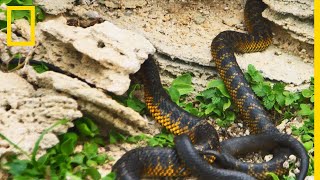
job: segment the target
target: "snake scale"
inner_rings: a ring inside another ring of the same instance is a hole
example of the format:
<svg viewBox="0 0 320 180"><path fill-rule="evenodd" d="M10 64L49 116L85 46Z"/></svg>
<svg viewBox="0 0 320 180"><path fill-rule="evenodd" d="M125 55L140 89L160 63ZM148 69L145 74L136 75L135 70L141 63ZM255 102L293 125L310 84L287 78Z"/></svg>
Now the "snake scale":
<svg viewBox="0 0 320 180"><path fill-rule="evenodd" d="M214 178L219 179L252 179L252 176L259 179L265 179L267 172L274 172L280 175L287 172L281 167L285 159L291 152L299 157L301 161L300 172L297 179L302 180L306 175L309 161L308 156L302 144L298 141L289 135L280 133L273 124L269 116L251 89L236 61L234 53L245 53L265 50L272 42L272 33L269 22L265 19L261 15L266 6L261 0L247 0L244 13L245 23L249 34L232 31L225 31L218 34L213 40L211 46L211 53L220 76L224 82L234 102L240 111L245 125L249 127L252 135L244 137L230 139L219 143L216 131L210 122L191 115L172 102L167 94L162 88L158 71L151 55L141 68L144 83L145 93L145 100L149 111L156 121L171 132L176 135L175 141L176 149L147 147L135 149L126 153L114 166L113 169L117 174L117 179L138 179L142 176L158 176L162 177L173 176L186 176L192 174L196 175L202 179ZM271 149L276 149L275 157L269 162L265 163L245 163L238 160L233 156L268 148ZM206 152L214 157L202 156L198 152ZM216 159L215 167L210 164ZM249 176L241 172L249 174Z"/></svg>

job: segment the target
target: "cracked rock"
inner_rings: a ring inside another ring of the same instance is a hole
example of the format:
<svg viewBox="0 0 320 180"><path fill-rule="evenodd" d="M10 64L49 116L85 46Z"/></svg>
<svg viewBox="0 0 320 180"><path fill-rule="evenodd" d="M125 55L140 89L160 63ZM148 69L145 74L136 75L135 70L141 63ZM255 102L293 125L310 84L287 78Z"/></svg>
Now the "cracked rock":
<svg viewBox="0 0 320 180"><path fill-rule="evenodd" d="M66 12L67 10L72 8L73 7L76 0L34 0L34 4L37 5L43 9L46 13L56 15Z"/></svg>
<svg viewBox="0 0 320 180"><path fill-rule="evenodd" d="M276 24L280 26L284 29L288 31L288 32L293 38L306 43L313 45L314 43L314 2L309 0L263 0L269 7L263 12L263 16Z"/></svg>
<svg viewBox="0 0 320 180"><path fill-rule="evenodd" d="M1 125L0 130L1 133L28 153L31 153L36 142L42 132L62 119L72 120L82 116L81 112L77 110L77 103L72 99L49 90L41 89L36 90L26 81L14 73L6 73L0 72L0 120ZM50 132L46 134L40 144L40 154L44 152L44 150L53 146L58 143L57 135L61 134L66 132L68 128L74 126L70 121L67 124L58 126ZM8 152L20 152L15 148L14 148L6 141L0 138L0 156Z"/></svg>
<svg viewBox="0 0 320 180"><path fill-rule="evenodd" d="M61 92L75 99L79 105L80 110L85 113L89 115L103 123L114 127L123 132L130 135L135 135L143 133L152 134L157 133L154 129L150 129L151 126L148 125L148 121L141 116L141 115L130 108L124 106L120 104L104 93L97 89L91 87L85 83L79 80L65 75L50 71L45 72L41 74L37 74L29 65L23 73L26 73L29 82L38 86L44 88L52 89L56 91Z"/></svg>
<svg viewBox="0 0 320 180"><path fill-rule="evenodd" d="M123 29L121 29L109 22L106 22L89 27L85 29L80 27L69 26L65 24L65 19L62 18L48 21L41 24L40 29L47 35L43 41L42 48L39 50L41 54L45 54L44 57L53 64L68 72L69 72L83 79L89 83L94 84L98 87L119 95L123 94L128 90L130 83L129 75L138 71L141 65L148 56L148 54L153 54L155 50L151 43L142 36L134 32Z"/></svg>

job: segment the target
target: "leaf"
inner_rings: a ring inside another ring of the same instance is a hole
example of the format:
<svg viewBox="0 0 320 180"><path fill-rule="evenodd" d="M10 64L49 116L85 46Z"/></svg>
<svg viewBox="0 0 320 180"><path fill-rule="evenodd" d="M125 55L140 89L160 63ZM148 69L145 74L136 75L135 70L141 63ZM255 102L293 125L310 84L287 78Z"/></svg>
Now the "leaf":
<svg viewBox="0 0 320 180"><path fill-rule="evenodd" d="M212 113L215 107L214 104L210 104L206 106L207 108L205 110L205 114L207 115L211 113L211 111Z"/></svg>
<svg viewBox="0 0 320 180"><path fill-rule="evenodd" d="M102 164L105 163L106 159L107 161L107 154L101 154L97 155L97 157L95 159L95 160L98 164Z"/></svg>
<svg viewBox="0 0 320 180"><path fill-rule="evenodd" d="M231 102L229 98L228 101L228 102L223 105L223 111L224 111L230 107L231 106Z"/></svg>
<svg viewBox="0 0 320 180"><path fill-rule="evenodd" d="M184 74L180 76L179 76L175 79L173 80L172 85L175 86L173 85L183 84L187 84L191 85L192 81L192 77L190 73L185 73L187 74Z"/></svg>
<svg viewBox="0 0 320 180"><path fill-rule="evenodd" d="M70 163L81 164L79 165L83 164L84 160L84 157L86 157L82 154L77 154L73 156L71 156Z"/></svg>
<svg viewBox="0 0 320 180"><path fill-rule="evenodd" d="M274 87L272 88L275 92L280 93L282 94L285 89L285 85L282 83L276 83L272 86Z"/></svg>
<svg viewBox="0 0 320 180"><path fill-rule="evenodd" d="M17 160L13 160L13 161L8 163L7 165L8 165L10 169L9 168L9 173L16 176L19 175L20 175L26 170L28 165L31 162L27 160L21 160L15 159Z"/></svg>
<svg viewBox="0 0 320 180"><path fill-rule="evenodd" d="M110 173L101 179L104 180L115 180L116 178L116 174L113 172Z"/></svg>
<svg viewBox="0 0 320 180"><path fill-rule="evenodd" d="M313 137L309 135L305 134L307 135L303 135L301 138L302 141L305 142L313 139Z"/></svg>
<svg viewBox="0 0 320 180"><path fill-rule="evenodd" d="M192 85L188 84L178 84L171 86L173 87L178 91L181 96L184 95L191 93L194 89Z"/></svg>
<svg viewBox="0 0 320 180"><path fill-rule="evenodd" d="M301 91L303 92L302 93L303 97L308 98L313 97L311 96L315 93L309 89L305 89Z"/></svg>
<svg viewBox="0 0 320 180"><path fill-rule="evenodd" d="M88 159L92 159L91 158L96 156L98 152L98 145L94 143L86 142L84 145L83 149L83 153L85 154Z"/></svg>
<svg viewBox="0 0 320 180"><path fill-rule="evenodd" d="M276 173L271 172L267 172L267 175L271 176L273 180L280 180L278 176L279 175L274 174Z"/></svg>
<svg viewBox="0 0 320 180"><path fill-rule="evenodd" d="M32 66L36 72L40 74L49 70L49 69L42 61L40 64L36 64L32 65Z"/></svg>
<svg viewBox="0 0 320 180"><path fill-rule="evenodd" d="M266 109L270 110L274 105L275 104L275 100L274 99L272 100L269 99L268 96L265 96L263 99L263 103L266 108Z"/></svg>
<svg viewBox="0 0 320 180"><path fill-rule="evenodd" d="M146 107L145 103L142 102L138 99L134 97L131 99L127 99L127 106L131 108L137 112L140 112L138 113L142 112L142 110L146 108Z"/></svg>
<svg viewBox="0 0 320 180"><path fill-rule="evenodd" d="M33 164L36 164L36 157L35 159L38 149L39 149L39 145L45 134L46 134L56 127L57 126L65 124L69 121L65 119L64 119L62 120L61 120L51 126L43 131L40 135L35 144L33 149L32 154L31 161L32 159Z"/></svg>
<svg viewBox="0 0 320 180"><path fill-rule="evenodd" d="M285 105L285 97L282 93L280 94L279 92L277 95L276 93L276 98L275 98L277 103L281 106L281 107Z"/></svg>
<svg viewBox="0 0 320 180"><path fill-rule="evenodd" d="M67 155L71 155L69 154L73 153L74 149L76 145L77 139L78 141L78 136L74 133L66 133L63 137L63 138L62 142L60 146L60 150L63 154Z"/></svg>
<svg viewBox="0 0 320 180"><path fill-rule="evenodd" d="M303 143L303 144L306 150L307 151L311 150L313 147L313 142L311 141L310 141Z"/></svg>
<svg viewBox="0 0 320 180"><path fill-rule="evenodd" d="M300 104L300 106L301 110L299 111L298 112L299 115L306 116L313 114L313 110L311 109L310 105L306 104Z"/></svg>
<svg viewBox="0 0 320 180"><path fill-rule="evenodd" d="M97 169L92 167L93 168L88 168L86 171L86 175L90 176L93 180L97 180L101 179L101 176Z"/></svg>
<svg viewBox="0 0 320 180"><path fill-rule="evenodd" d="M172 87L171 86L168 90L168 92L170 96L172 101L178 104L180 97L181 96L179 92L176 88Z"/></svg>
<svg viewBox="0 0 320 180"><path fill-rule="evenodd" d="M221 93L226 97L230 98L230 96L225 86L223 81L219 79L220 80L213 80L208 83L207 88L207 89L215 87L216 88L218 88Z"/></svg>
<svg viewBox="0 0 320 180"><path fill-rule="evenodd" d="M123 135L114 131L111 131L109 134L109 142L110 144L114 144L119 141L123 141L126 140L126 137Z"/></svg>

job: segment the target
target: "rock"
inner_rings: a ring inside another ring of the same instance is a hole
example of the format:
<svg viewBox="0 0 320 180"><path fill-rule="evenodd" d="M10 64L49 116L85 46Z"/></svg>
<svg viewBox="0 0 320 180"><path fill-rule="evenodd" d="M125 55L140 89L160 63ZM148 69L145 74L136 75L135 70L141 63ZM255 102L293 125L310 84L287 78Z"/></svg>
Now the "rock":
<svg viewBox="0 0 320 180"><path fill-rule="evenodd" d="M199 25L200 24L201 24L206 20L204 16L200 15L196 16L194 19L195 23Z"/></svg>
<svg viewBox="0 0 320 180"><path fill-rule="evenodd" d="M104 2L107 7L114 8L131 8L142 7L146 5L147 3L147 1L145 0L125 0L121 1L117 0L108 0Z"/></svg>
<svg viewBox="0 0 320 180"><path fill-rule="evenodd" d="M53 89L54 90L62 93L75 99L79 105L79 109L99 121L104 125L108 125L116 128L122 132L131 135L135 135L143 133L149 134L153 134L157 132L148 125L148 121L141 116L141 115L130 108L124 106L120 104L104 93L97 89L91 87L85 83L77 79L75 79L65 75L50 71L38 74L29 66L21 73L26 75L29 82L43 88Z"/></svg>
<svg viewBox="0 0 320 180"><path fill-rule="evenodd" d="M300 41L305 42L309 44L314 44L314 30L313 19L311 20L305 19L301 19L298 17L286 14L285 15L277 12L270 9L268 9L263 12L263 16L276 24L280 26L284 29L294 38Z"/></svg>
<svg viewBox="0 0 320 180"><path fill-rule="evenodd" d="M30 25L28 21L29 20L23 19L17 19L19 20L15 20L14 23L15 24L17 29L16 28L17 33L18 31L20 35L21 33L22 37L23 37L29 41L31 32L30 31Z"/></svg>
<svg viewBox="0 0 320 180"><path fill-rule="evenodd" d="M273 155L271 154L267 155L264 157L264 159L266 162L270 161L273 157Z"/></svg>
<svg viewBox="0 0 320 180"><path fill-rule="evenodd" d="M56 20L52 20L45 22L40 25L40 29L48 36L42 40L43 44L41 52L48 61L64 70L77 76L98 87L119 95L123 94L128 90L130 83L129 75L138 71L141 65L148 56L148 54L153 54L155 50L151 43L142 36L136 33L127 30L121 29L111 23L106 22L89 27L85 29L80 27L69 26L65 24L65 19L61 18ZM48 51L45 53L42 51Z"/></svg>
<svg viewBox="0 0 320 180"><path fill-rule="evenodd" d="M33 3L38 6L42 8L46 13L56 15L66 12L67 10L72 8L73 7L76 0L49 0L51 1L45 0L34 0Z"/></svg>
<svg viewBox="0 0 320 180"><path fill-rule="evenodd" d="M307 19L305 18L313 19L314 11L314 2L309 0L263 0L263 2L267 4L269 7L271 9L282 14L290 14L294 16L296 16L301 19Z"/></svg>
<svg viewBox="0 0 320 180"><path fill-rule="evenodd" d="M59 120L64 119L71 121L82 116L81 112L77 110L77 103L72 99L49 90L41 89L36 90L26 81L14 73L4 73L0 71L0 81L1 85L0 90L1 97L0 102L0 132L10 140L28 153L31 153L36 142L40 135L43 131L59 121ZM40 154L45 152L43 151L58 143L57 135L61 134L66 132L68 128L74 126L70 121L67 124L58 126L52 131L46 134L40 144ZM0 139L0 156L8 152L16 152L20 153L20 151L12 147L6 140Z"/></svg>

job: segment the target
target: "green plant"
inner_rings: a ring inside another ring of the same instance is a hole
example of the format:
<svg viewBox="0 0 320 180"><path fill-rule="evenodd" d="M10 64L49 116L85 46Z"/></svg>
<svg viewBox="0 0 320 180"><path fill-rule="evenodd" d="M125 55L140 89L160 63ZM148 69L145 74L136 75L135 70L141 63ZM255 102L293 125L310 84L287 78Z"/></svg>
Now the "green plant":
<svg viewBox="0 0 320 180"><path fill-rule="evenodd" d="M31 0L0 0L0 5L3 4L4 4L7 6L31 6L33 5L33 1ZM12 22L17 19L21 19L24 18L28 20L30 23L30 11L22 10L20 11L12 11L12 15L11 13L12 18ZM44 18L44 13L40 8L36 6L35 9L35 13L36 21L42 21ZM7 21L5 20L0 20L0 29L6 28L7 26ZM5 13L6 16L7 12L6 10L1 10L0 8L0 14L1 12Z"/></svg>
<svg viewBox="0 0 320 180"><path fill-rule="evenodd" d="M189 74L184 74L177 77L169 88L167 88L169 94L172 100L187 111L194 115L201 117L209 116L217 120L217 123L221 126L227 126L231 124L235 119L236 115L232 110L233 109L229 93L227 91L223 81L219 80L213 80L209 82L205 90L196 95L196 102L186 102L186 98L190 93L194 91L192 84L192 76Z"/></svg>
<svg viewBox="0 0 320 180"><path fill-rule="evenodd" d="M65 179L69 178L76 179L83 179L89 177L92 179L103 179L107 180L116 179L112 173L102 178L96 168L97 166L113 160L113 159L104 153L98 153L98 146L104 146L104 143L99 135L99 130L93 121L88 118L81 118L76 121L76 131L64 134L59 137L60 141L57 145L49 149L46 154L42 155L39 159L34 158L38 149L39 143L45 134L56 126L51 127L43 132L38 140L32 153L32 157L28 160L19 160L16 155L8 156L8 163L4 164L3 166L14 179L45 179L49 177L52 179ZM75 151L76 146L80 144L83 145L82 151Z"/></svg>
<svg viewBox="0 0 320 180"><path fill-rule="evenodd" d="M146 108L146 104L144 103L134 95L136 91L141 89L141 85L139 84L131 84L129 88L129 89L125 95L119 96L113 95L113 98L119 102L120 103L127 107L129 107L136 111L137 112L141 114L145 113Z"/></svg>
<svg viewBox="0 0 320 180"><path fill-rule="evenodd" d="M147 143L149 147L150 146L155 147L155 146L162 147L173 147L174 145L173 138L175 137L164 129L160 133L152 137L142 134L134 136L126 136L122 134L115 131L111 131L109 134L109 142L110 144L114 144L120 142L136 143L139 142L143 141Z"/></svg>

